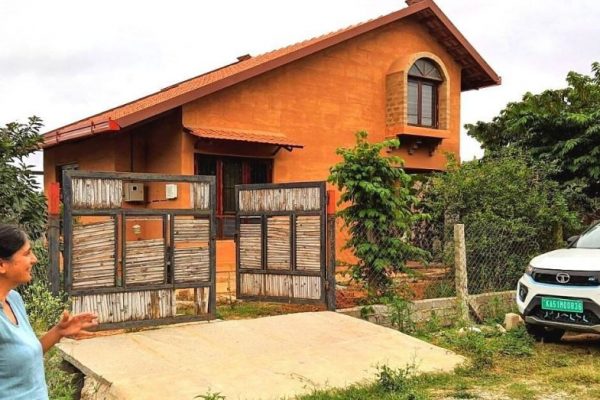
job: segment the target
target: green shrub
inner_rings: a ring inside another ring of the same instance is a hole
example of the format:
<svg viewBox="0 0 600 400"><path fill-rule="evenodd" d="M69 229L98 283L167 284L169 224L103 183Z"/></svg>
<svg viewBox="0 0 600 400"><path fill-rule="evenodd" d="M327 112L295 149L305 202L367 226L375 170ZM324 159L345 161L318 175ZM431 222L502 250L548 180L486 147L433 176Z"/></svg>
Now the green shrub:
<svg viewBox="0 0 600 400"><path fill-rule="evenodd" d="M411 272L406 265L406 260L425 260L428 256L427 252L413 245L409 239L411 229L414 224L427 218L425 214L414 211L418 200L411 191L412 177L402 169L403 161L398 157L386 157L382 155L384 149L396 148L400 145L397 139L376 143L368 143L366 131L356 133L357 142L353 148L338 148L336 152L343 160L331 168L328 181L337 187L341 193L338 204L346 206L337 213L342 219L349 233L349 237L344 247L351 250L358 260L351 266L352 276L355 280L366 284L376 295L380 295L388 290L394 274L400 272Z"/></svg>
<svg viewBox="0 0 600 400"><path fill-rule="evenodd" d="M428 213L436 226L460 223L465 225L465 235L470 294L513 289L529 260L536 255L563 245L562 231L571 229L577 225L577 215L568 208L566 199L556 182L548 177L550 168L547 164L535 163L524 154L514 151L460 164L450 155L446 173L434 174L429 182L424 185L420 194L422 211Z"/></svg>
<svg viewBox="0 0 600 400"><path fill-rule="evenodd" d="M55 296L51 293L47 279L48 261L48 252L46 247L41 242L37 241L32 243L32 248L38 259L38 263L32 268L32 282L19 288L21 294L25 303L30 322L35 331L39 333L43 332L49 329L57 322L62 312L69 306L66 294Z"/></svg>
<svg viewBox="0 0 600 400"><path fill-rule="evenodd" d="M414 332L416 327L412 317L412 311L411 306L412 302L399 295L389 294L381 298L381 302L388 307L390 322L392 326L405 333L410 333Z"/></svg>
<svg viewBox="0 0 600 400"><path fill-rule="evenodd" d="M76 397L76 386L73 381L78 376L63 370L63 360L56 349L52 349L44 356L45 372L47 385L50 399L55 400L71 400Z"/></svg>

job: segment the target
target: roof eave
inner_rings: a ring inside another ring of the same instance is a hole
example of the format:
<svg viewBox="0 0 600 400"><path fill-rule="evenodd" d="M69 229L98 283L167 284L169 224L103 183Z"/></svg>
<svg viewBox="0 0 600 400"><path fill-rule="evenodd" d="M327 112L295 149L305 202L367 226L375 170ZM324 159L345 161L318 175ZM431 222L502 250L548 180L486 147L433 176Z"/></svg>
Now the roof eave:
<svg viewBox="0 0 600 400"><path fill-rule="evenodd" d="M67 141L71 141L103 133L112 133L120 131L122 126L112 119L108 119L108 120L90 124L90 125L71 130L64 130L58 129L47 133L43 135L44 139L41 148L46 149Z"/></svg>

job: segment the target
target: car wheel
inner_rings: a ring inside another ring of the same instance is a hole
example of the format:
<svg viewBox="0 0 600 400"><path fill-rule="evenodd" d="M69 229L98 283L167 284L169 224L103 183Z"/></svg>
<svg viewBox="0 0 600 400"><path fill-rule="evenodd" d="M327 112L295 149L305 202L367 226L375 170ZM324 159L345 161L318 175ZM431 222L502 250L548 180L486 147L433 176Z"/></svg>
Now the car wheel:
<svg viewBox="0 0 600 400"><path fill-rule="evenodd" d="M547 343L560 341L565 331L564 329L553 328L549 328L541 325L529 324L525 324L527 332L537 341L543 341Z"/></svg>

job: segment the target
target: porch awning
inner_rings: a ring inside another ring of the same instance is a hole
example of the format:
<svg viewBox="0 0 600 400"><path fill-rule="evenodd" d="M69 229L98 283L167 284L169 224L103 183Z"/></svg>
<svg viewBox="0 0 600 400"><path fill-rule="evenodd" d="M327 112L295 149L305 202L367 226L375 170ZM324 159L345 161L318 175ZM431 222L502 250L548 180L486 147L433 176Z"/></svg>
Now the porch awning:
<svg viewBox="0 0 600 400"><path fill-rule="evenodd" d="M240 130L224 128L212 128L190 127L183 127L189 133L200 138L227 141L249 142L250 143L267 144L282 147L290 151L294 148L303 148L303 145L296 141L287 137L283 133L245 130Z"/></svg>

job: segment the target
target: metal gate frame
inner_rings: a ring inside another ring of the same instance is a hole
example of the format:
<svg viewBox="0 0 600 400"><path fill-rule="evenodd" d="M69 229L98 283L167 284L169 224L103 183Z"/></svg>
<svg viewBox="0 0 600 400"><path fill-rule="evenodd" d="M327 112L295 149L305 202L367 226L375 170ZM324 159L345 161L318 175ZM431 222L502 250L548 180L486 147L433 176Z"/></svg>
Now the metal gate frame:
<svg viewBox="0 0 600 400"><path fill-rule="evenodd" d="M214 176L191 176L142 173L102 172L75 170L64 170L63 175L63 200L64 272L64 290L71 296L117 293L137 292L149 290L163 290L183 288L206 288L210 289L209 296L208 313L203 315L185 316L174 316L169 318L149 319L99 324L98 329L109 329L148 326L212 319L216 318L216 227L215 223L216 185ZM165 283L158 284L127 286L125 262L125 235L121 234L121 259L119 259L117 242L115 245L115 279L116 281L118 264L121 260L123 278L120 286L108 287L80 289L73 289L72 253L73 249L73 218L80 216L113 216L115 221L115 241L118 240L118 226L120 218L122 232L125 232L126 216L162 216L164 221L170 216L170 224L163 223L164 237L169 229L169 237L174 238L175 217L179 215L208 217L210 226L209 241L209 281L175 283L174 246L168 246L165 239ZM120 207L116 208L77 208L73 206L72 183L73 178L84 179L115 179L123 181L160 182L208 183L210 194L208 210L182 209L133 209Z"/></svg>
<svg viewBox="0 0 600 400"><path fill-rule="evenodd" d="M327 255L327 197L326 184L323 180L316 182L306 182L271 184L244 184L235 186L236 210L235 236L236 252L236 298L243 300L262 300L278 302L306 304L324 304L329 307L328 291L335 290L335 284L331 287L331 280L328 276ZM315 276L320 277L321 297L317 300L288 297L262 296L241 295L241 277L242 273L299 276ZM320 206L319 210L303 211L240 211L240 192L245 190L284 189L293 189L296 188L318 188L320 196ZM296 247L297 242L296 231L296 220L297 216L320 216L320 269L318 273L297 270ZM273 216L290 216L291 220L290 229L290 270L267 269L267 234L267 218ZM261 218L261 269L241 268L240 247L240 231L241 219L250 217Z"/></svg>

